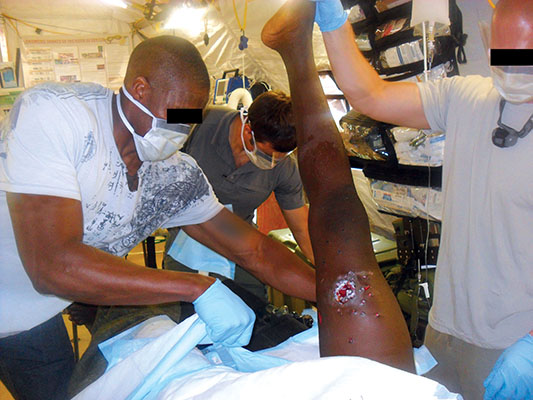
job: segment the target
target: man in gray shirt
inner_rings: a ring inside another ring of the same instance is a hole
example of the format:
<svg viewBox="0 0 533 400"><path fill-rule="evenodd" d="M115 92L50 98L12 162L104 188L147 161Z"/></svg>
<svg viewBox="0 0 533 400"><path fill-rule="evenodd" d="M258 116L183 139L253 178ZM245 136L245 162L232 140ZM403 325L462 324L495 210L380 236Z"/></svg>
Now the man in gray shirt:
<svg viewBox="0 0 533 400"><path fill-rule="evenodd" d="M274 192L284 217L303 253L313 262L313 257L307 225L308 208L304 200L301 181L296 162L289 154L297 147L290 98L281 92L270 91L258 96L248 109L239 111L226 107L213 107L209 108L202 124L196 126L183 150L194 157L206 175L221 203L231 206L233 212L251 224L255 209L260 205ZM237 265L234 280L261 297L265 295L264 285ZM165 259L165 268L191 271L168 256Z"/></svg>

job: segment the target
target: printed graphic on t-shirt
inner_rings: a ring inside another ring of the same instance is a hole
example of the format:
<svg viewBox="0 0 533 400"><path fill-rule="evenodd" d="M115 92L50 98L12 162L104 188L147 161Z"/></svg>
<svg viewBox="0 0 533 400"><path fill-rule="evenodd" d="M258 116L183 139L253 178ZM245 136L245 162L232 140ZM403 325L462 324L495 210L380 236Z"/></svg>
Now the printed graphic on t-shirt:
<svg viewBox="0 0 533 400"><path fill-rule="evenodd" d="M157 162L148 164L139 171L139 178L140 182L138 190L134 192L129 191L125 174L125 169L122 164L120 169L112 172L112 176L107 186L107 193L94 202L84 202L84 213L90 214L90 220L86 219L84 241L104 251L117 255L123 255L158 228L164 225L165 221L185 213L192 207L210 198L209 186L205 177L199 168L183 160L177 164Z"/></svg>

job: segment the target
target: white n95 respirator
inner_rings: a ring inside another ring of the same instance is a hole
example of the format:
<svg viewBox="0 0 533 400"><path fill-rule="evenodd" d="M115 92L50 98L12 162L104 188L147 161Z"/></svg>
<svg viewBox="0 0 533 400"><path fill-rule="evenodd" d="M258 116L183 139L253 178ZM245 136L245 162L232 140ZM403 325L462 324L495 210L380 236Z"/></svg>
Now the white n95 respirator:
<svg viewBox="0 0 533 400"><path fill-rule="evenodd" d="M491 50L490 46L491 36L490 25L483 20L478 23L482 40L487 56L495 89L499 92L500 96L508 102L518 104L533 101L533 66L524 66L516 65L506 66L492 65L491 56Z"/></svg>
<svg viewBox="0 0 533 400"><path fill-rule="evenodd" d="M533 66L490 66L494 86L506 101L517 104L533 101Z"/></svg>
<svg viewBox="0 0 533 400"><path fill-rule="evenodd" d="M192 127L188 124L175 123L177 124L169 124L166 120L156 117L142 104L135 99L126 89L123 84L121 89L125 96L142 111L146 114L152 117L152 126L148 132L143 135L139 135L125 116L121 107L120 92L116 97L117 110L122 121L132 135L138 155L141 161L160 161L168 158L181 149L184 143L187 139Z"/></svg>

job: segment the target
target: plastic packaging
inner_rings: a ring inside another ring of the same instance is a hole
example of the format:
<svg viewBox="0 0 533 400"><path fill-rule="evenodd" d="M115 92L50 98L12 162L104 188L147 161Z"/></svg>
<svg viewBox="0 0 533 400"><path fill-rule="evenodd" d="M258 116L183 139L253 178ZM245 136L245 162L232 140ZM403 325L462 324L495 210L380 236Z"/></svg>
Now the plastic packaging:
<svg viewBox="0 0 533 400"><path fill-rule="evenodd" d="M407 3L411 2L411 0L377 0L375 6L376 10L380 13L396 7Z"/></svg>
<svg viewBox="0 0 533 400"><path fill-rule="evenodd" d="M369 37L367 33L363 33L356 36L356 43L360 51L371 51L372 49L371 43L369 39Z"/></svg>
<svg viewBox="0 0 533 400"><path fill-rule="evenodd" d="M442 192L436 189L424 187L410 186L387 182L372 179L370 184L373 198L377 205L379 210L395 214L403 215L411 217L422 217L437 220L441 220L442 216Z"/></svg>
<svg viewBox="0 0 533 400"><path fill-rule="evenodd" d="M382 135L387 133L382 124L364 115L358 113L352 110L341 119L340 124L342 129L341 134L345 148L349 156L353 156L367 160L372 160L385 161L390 157Z"/></svg>
<svg viewBox="0 0 533 400"><path fill-rule="evenodd" d="M444 153L445 134L438 132L428 132L411 128L403 127L395 127L390 130L396 140L394 147L399 164L407 165L430 166L438 166L442 165Z"/></svg>
<svg viewBox="0 0 533 400"><path fill-rule="evenodd" d="M349 9L348 14L348 21L353 24L362 21L367 18L363 10L360 6L360 5L357 4L355 5Z"/></svg>
<svg viewBox="0 0 533 400"><path fill-rule="evenodd" d="M429 36L433 38L432 41L435 37L442 36L447 36L451 34L451 31L449 25L442 24L438 22L433 25L430 25L427 27ZM422 37L423 35L422 24L419 24L414 27L413 31L413 35Z"/></svg>
<svg viewBox="0 0 533 400"><path fill-rule="evenodd" d="M385 50L380 53L379 57L381 64L384 68L392 68L420 61L424 59L421 40L411 41Z"/></svg>
<svg viewBox="0 0 533 400"><path fill-rule="evenodd" d="M401 31L409 28L408 22L407 18L401 18L395 20L389 21L381 25L376 29L375 34L375 40L379 40L383 38L394 34Z"/></svg>

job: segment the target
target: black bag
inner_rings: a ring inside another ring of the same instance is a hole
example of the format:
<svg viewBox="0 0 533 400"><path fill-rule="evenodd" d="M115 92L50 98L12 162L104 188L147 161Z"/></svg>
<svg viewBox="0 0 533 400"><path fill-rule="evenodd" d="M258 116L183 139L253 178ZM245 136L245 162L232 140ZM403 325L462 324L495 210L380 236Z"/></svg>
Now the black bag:
<svg viewBox="0 0 533 400"><path fill-rule="evenodd" d="M351 25L356 35L367 34L369 39L372 49L362 52L380 75L386 75L385 79L394 81L403 80L422 73L424 69L424 64L423 60L392 67L385 65L380 58L383 51L408 43L422 39L413 35L413 28L406 27L394 33L381 38L376 36L376 30L385 23L405 18L408 24L411 16L412 6L411 1L381 12L376 9L376 0L341 0L345 9L350 9L355 6L359 6L366 18ZM449 0L450 35L436 37L436 52L432 67L447 63L449 68L448 77L459 74L458 63L466 63L466 56L464 51L467 35L463 33L462 14L455 0Z"/></svg>

